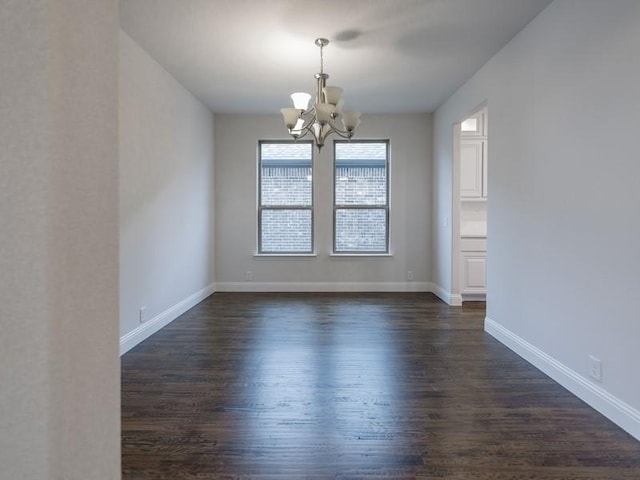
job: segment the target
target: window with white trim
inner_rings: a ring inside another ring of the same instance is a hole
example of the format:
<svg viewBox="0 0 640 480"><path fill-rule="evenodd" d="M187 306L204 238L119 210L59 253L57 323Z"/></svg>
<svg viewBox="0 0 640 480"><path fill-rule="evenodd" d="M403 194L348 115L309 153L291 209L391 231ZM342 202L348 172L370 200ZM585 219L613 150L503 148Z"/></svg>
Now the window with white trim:
<svg viewBox="0 0 640 480"><path fill-rule="evenodd" d="M389 144L389 140L361 141L334 141L334 253L375 254L389 254Z"/></svg>
<svg viewBox="0 0 640 480"><path fill-rule="evenodd" d="M258 254L294 254L313 253L313 155L311 142L259 141L259 151L258 250Z"/></svg>

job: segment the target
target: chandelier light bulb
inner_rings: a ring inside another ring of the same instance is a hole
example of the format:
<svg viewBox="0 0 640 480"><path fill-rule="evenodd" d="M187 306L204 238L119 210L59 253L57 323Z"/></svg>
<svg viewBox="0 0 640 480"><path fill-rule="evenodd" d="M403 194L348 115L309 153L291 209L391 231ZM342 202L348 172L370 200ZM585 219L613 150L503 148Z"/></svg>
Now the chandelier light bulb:
<svg viewBox="0 0 640 480"><path fill-rule="evenodd" d="M331 86L327 86L323 88L324 100L327 103L336 106L340 100L343 90L342 88L338 87Z"/></svg>
<svg viewBox="0 0 640 480"><path fill-rule="evenodd" d="M333 117L332 117L335 111L335 106L328 103L320 103L315 105L317 119L318 123L323 126L331 121Z"/></svg>
<svg viewBox="0 0 640 480"><path fill-rule="evenodd" d="M283 108L280 110L283 116L285 125L290 129L294 128L296 124L300 114L299 110L295 108Z"/></svg>
<svg viewBox="0 0 640 480"><path fill-rule="evenodd" d="M297 92L290 95L294 105L294 108L299 110L306 111L308 107L309 101L311 99L311 95L307 93L303 92Z"/></svg>
<svg viewBox="0 0 640 480"><path fill-rule="evenodd" d="M360 112L354 111L344 111L342 114L342 118L343 124L346 130L350 132L354 131L360 123Z"/></svg>

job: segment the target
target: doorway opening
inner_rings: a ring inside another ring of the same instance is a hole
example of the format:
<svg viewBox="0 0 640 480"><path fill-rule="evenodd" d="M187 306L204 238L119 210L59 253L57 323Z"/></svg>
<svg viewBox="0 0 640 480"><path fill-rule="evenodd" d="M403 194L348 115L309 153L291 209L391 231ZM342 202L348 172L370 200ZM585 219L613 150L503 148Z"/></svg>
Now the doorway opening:
<svg viewBox="0 0 640 480"><path fill-rule="evenodd" d="M454 127L454 148L453 243L453 255L452 290L460 304L465 301L486 301L487 283L486 279L487 267L487 215L488 193L487 183L488 173L488 110L485 104Z"/></svg>

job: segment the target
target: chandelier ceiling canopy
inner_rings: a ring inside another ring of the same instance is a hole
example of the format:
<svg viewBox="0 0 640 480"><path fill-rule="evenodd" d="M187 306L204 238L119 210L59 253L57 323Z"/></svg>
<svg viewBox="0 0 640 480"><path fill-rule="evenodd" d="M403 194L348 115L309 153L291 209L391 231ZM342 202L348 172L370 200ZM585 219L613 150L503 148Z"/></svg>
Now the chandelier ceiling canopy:
<svg viewBox="0 0 640 480"><path fill-rule="evenodd" d="M311 131L316 145L319 151L324 144L325 140L330 134L334 133L344 138L351 138L360 122L360 112L352 111L343 111L342 88L335 86L326 86L329 75L324 72L323 48L329 44L329 40L325 38L316 38L315 43L320 49L320 72L315 74L316 84L316 92L314 104L309 109L310 94L302 92L297 92L290 95L294 106L281 109L285 124L290 135L296 140L305 136ZM341 117L343 128L338 127L336 123L338 117Z"/></svg>

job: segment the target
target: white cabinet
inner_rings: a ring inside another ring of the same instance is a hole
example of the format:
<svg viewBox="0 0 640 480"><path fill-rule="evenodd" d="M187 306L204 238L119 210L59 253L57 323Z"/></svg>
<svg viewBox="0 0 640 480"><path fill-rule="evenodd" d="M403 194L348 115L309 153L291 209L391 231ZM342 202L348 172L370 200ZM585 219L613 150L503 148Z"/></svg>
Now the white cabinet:
<svg viewBox="0 0 640 480"><path fill-rule="evenodd" d="M486 252L461 252L462 268L462 294L486 294Z"/></svg>
<svg viewBox="0 0 640 480"><path fill-rule="evenodd" d="M460 178L460 194L462 199L471 199L486 200L487 196L487 144L486 140L480 139L463 139L461 144L460 157L460 167L461 171Z"/></svg>
<svg viewBox="0 0 640 480"><path fill-rule="evenodd" d="M461 240L460 266L461 264L461 293L464 295L471 295L486 294L486 238L467 238L463 237Z"/></svg>

